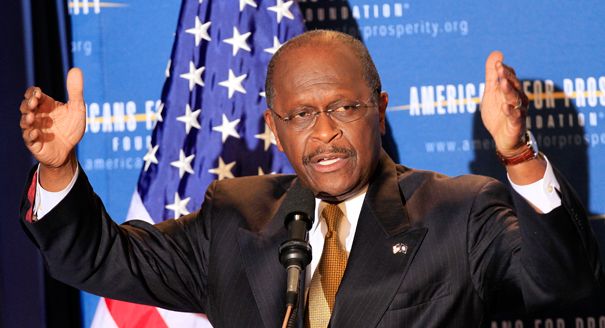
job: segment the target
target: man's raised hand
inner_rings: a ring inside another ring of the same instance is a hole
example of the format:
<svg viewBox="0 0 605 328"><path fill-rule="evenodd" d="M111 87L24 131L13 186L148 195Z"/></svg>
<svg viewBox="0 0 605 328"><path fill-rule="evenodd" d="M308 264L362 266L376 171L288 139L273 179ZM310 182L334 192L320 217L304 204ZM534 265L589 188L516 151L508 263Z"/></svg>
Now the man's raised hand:
<svg viewBox="0 0 605 328"><path fill-rule="evenodd" d="M527 96L523 93L521 84L516 75L514 70L503 63L503 56L501 52L497 51L493 51L486 60L485 69L485 89L481 105L481 116L485 126L494 139L497 149L504 154L513 152L523 145L521 139L525 131L525 118L528 105Z"/></svg>
<svg viewBox="0 0 605 328"><path fill-rule="evenodd" d="M484 125L494 140L497 150L503 155L508 157L521 153L526 146L523 139L526 129L525 119L527 114L529 102L527 97L522 90L522 86L513 69L503 63L503 54L498 51L493 51L488 57L485 64L485 89L481 105L481 116ZM526 161L516 165L507 166L508 175L512 182L520 185L532 183L543 178L546 167L546 163L542 157L538 156L532 160Z"/></svg>
<svg viewBox="0 0 605 328"><path fill-rule="evenodd" d="M75 146L81 139L84 133L86 125L86 110L83 98L83 82L82 73L78 68L73 68L68 72L67 81L68 102L64 104L43 93L39 87L29 87L20 106L21 116L20 124L22 131L22 137L27 147L35 158L40 162L41 180L43 186L51 191L64 185L64 179L73 175L75 158L73 151ZM48 179L42 182L42 177L46 175Z"/></svg>

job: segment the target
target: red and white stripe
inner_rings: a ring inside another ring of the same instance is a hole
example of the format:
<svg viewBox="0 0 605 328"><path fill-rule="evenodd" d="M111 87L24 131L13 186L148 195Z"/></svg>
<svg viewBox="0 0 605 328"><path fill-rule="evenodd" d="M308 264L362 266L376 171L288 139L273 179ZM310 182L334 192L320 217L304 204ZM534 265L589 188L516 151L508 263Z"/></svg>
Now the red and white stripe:
<svg viewBox="0 0 605 328"><path fill-rule="evenodd" d="M90 328L173 328L177 327L198 328L211 328L211 325L204 314L179 312L143 305L103 298L101 298L98 305ZM139 194L135 191L132 198L131 203L127 217L127 221L134 218L154 223L144 206L140 198Z"/></svg>
<svg viewBox="0 0 605 328"><path fill-rule="evenodd" d="M212 327L208 321L206 316L202 314L179 312L171 311L150 306L131 303L109 299L101 298L97 307L91 328L167 328L176 327L205 328Z"/></svg>

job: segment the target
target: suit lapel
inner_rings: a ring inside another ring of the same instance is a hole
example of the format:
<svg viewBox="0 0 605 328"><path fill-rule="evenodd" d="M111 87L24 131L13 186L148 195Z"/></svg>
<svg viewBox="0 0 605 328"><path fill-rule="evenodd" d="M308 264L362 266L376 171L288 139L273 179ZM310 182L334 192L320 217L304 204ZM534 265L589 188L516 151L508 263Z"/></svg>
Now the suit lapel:
<svg viewBox="0 0 605 328"><path fill-rule="evenodd" d="M426 228L414 228L410 225L403 196L400 192L395 164L383 154L375 177L367 192L360 216L346 270L337 295L335 307L331 322L331 327L372 327L376 326L394 297L405 276L410 264L426 233Z"/></svg>
<svg viewBox="0 0 605 328"><path fill-rule="evenodd" d="M406 274L408 268L426 233L426 228L414 228L410 225L405 205L405 200L399 188L395 164L384 153L363 204L346 271L339 289L331 322L332 327L375 327L387 309ZM293 200L289 195L295 194L288 191L277 201L279 207L272 219L262 230L257 232L242 228L238 230L238 241L249 282L261 317L265 327L279 327L285 310L285 271L278 258L278 247L288 237L283 221ZM301 188L299 180L295 179L290 188Z"/></svg>
<svg viewBox="0 0 605 328"><path fill-rule="evenodd" d="M289 192L295 188L303 188L296 178L289 191L284 194L278 209L269 223L261 231L255 232L241 227L238 232L238 242L244 262L246 273L260 314L265 327L279 327L285 311L285 299L286 273L284 268L279 261L278 250L281 243L287 239L287 231L284 225L284 219L287 214L288 210L292 208L289 204L296 201L291 195L298 194Z"/></svg>

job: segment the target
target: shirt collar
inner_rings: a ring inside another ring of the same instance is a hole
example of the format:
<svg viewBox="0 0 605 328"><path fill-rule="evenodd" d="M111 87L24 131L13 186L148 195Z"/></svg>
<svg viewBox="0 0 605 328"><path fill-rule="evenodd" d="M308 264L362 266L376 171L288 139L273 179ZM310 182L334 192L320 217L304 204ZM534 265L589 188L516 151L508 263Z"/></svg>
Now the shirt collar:
<svg viewBox="0 0 605 328"><path fill-rule="evenodd" d="M344 201L338 204L338 205L349 222L352 226L356 226L361 210L368 188L367 184L366 186L355 195ZM321 202L322 200L318 198L315 198L315 219L312 226L311 231L318 229L322 220L320 213L324 206Z"/></svg>

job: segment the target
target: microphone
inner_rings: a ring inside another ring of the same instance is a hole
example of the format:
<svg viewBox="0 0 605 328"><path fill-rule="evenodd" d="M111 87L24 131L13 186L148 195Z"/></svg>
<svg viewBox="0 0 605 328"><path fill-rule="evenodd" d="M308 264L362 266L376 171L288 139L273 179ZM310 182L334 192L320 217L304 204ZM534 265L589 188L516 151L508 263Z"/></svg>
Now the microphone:
<svg viewBox="0 0 605 328"><path fill-rule="evenodd" d="M308 242L308 232L313 224L313 215L315 208L315 200L311 191L304 188L293 188L288 196L292 201L290 208L296 209L286 215L285 221L285 225L288 231L288 239L281 244L279 250L279 257L280 261L287 271L286 304L295 307L298 299L299 289L299 282L301 273L311 261L312 256L310 244Z"/></svg>

